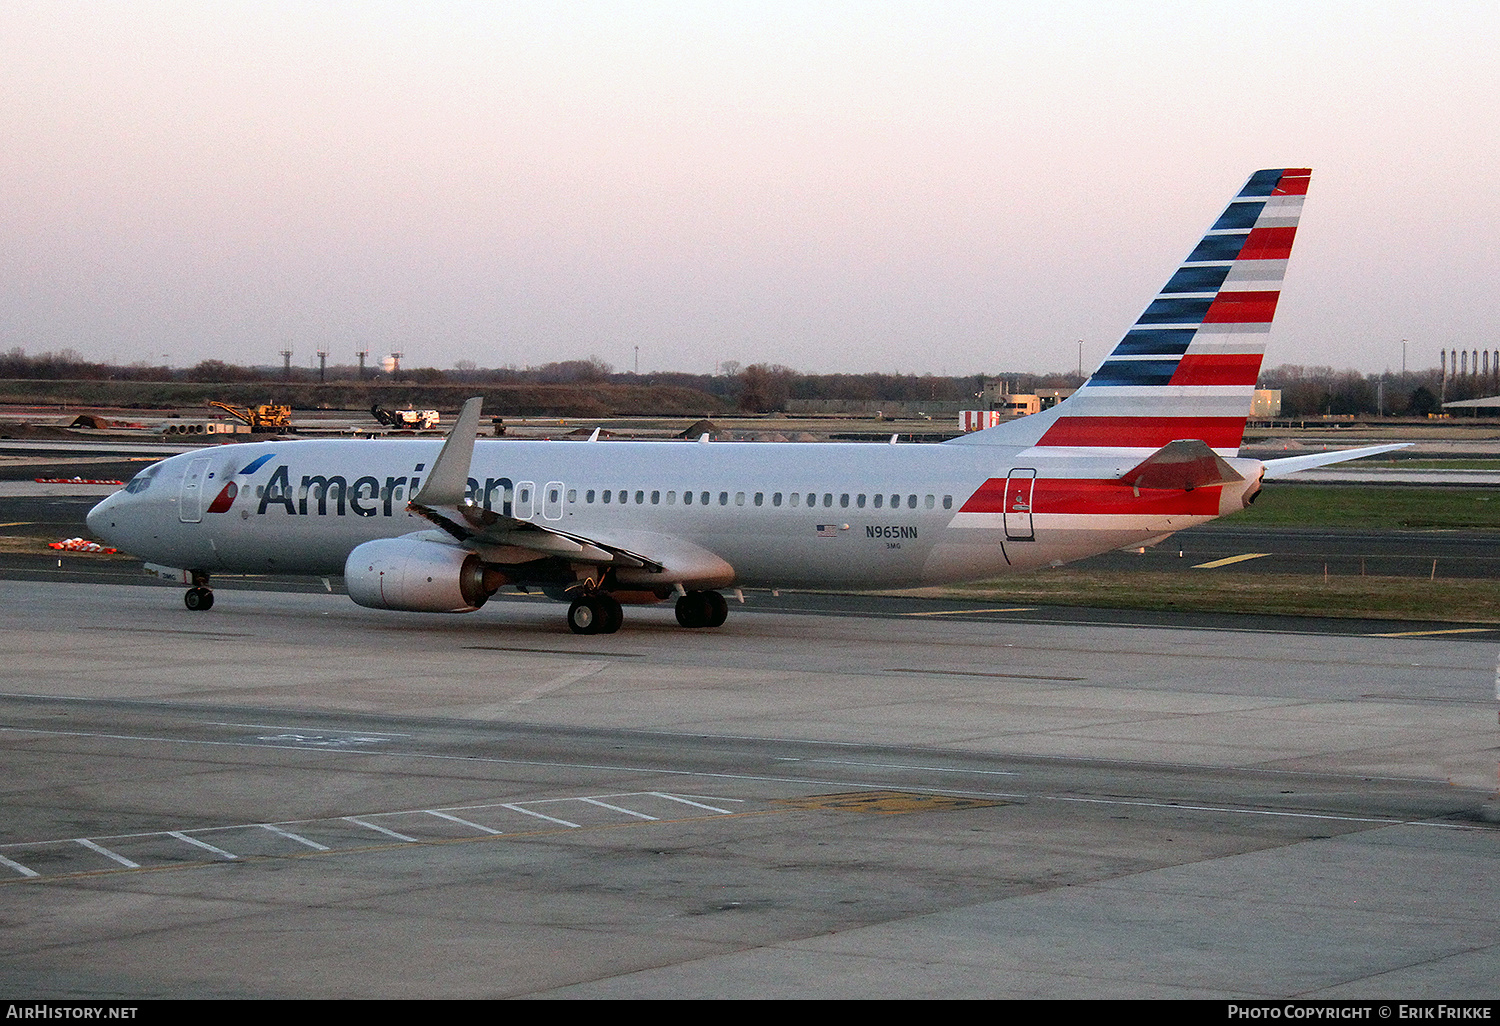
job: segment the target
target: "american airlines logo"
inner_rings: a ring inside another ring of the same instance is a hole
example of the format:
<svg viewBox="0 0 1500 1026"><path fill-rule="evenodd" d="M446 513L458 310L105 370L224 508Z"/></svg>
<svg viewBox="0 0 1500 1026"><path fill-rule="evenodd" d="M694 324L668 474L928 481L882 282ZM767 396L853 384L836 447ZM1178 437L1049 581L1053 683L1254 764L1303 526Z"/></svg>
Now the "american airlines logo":
<svg viewBox="0 0 1500 1026"><path fill-rule="evenodd" d="M350 512L359 517L393 516L405 513L405 496L417 494L422 479L418 476L388 476L383 479L366 475L351 480L343 475L304 475L295 487L287 464L276 466L262 488L255 513L263 516L269 508L279 508L289 515L344 516ZM487 510L495 508L495 499L503 516L512 516L514 485L510 478L486 478L483 483L470 477L467 484L467 498ZM226 512L239 491L232 481L210 507L210 512ZM243 477L265 462L266 456L240 472Z"/></svg>

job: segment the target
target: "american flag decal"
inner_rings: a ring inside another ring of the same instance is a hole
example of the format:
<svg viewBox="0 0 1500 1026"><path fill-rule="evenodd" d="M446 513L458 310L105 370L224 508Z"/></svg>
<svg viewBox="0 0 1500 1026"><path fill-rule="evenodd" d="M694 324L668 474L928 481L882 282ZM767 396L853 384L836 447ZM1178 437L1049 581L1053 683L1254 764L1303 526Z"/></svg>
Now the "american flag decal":
<svg viewBox="0 0 1500 1026"><path fill-rule="evenodd" d="M816 525L817 537L836 537L838 529L836 525Z"/></svg>

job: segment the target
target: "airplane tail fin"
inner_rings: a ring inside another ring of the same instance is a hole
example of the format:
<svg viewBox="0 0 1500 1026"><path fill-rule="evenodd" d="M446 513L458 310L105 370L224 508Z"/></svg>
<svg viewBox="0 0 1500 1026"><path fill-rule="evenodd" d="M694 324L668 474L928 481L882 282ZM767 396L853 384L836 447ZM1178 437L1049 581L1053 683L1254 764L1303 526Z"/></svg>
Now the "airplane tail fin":
<svg viewBox="0 0 1500 1026"><path fill-rule="evenodd" d="M1310 176L1310 169L1274 169L1255 172L1109 356L1075 394L1049 410L955 439L954 443L1157 449L1179 439L1199 439L1223 456L1237 454Z"/></svg>

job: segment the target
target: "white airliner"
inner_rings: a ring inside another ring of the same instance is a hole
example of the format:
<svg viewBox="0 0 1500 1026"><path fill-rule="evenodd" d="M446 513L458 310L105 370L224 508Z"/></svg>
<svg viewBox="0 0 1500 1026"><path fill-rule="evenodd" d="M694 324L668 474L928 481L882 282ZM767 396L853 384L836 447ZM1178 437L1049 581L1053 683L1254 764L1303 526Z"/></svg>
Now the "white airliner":
<svg viewBox="0 0 1500 1026"><path fill-rule="evenodd" d="M512 586L569 602L568 624L577 634L612 633L622 625L621 605L676 599L676 618L685 627L718 627L728 612L721 590L747 587L896 588L988 578L1147 543L1245 507L1267 478L1397 448L1382 446L1266 461L1237 456L1310 171L1282 168L1254 173L1103 364L1074 396L1044 412L935 445L669 442L476 440L481 401L469 400L447 440L302 440L230 445L173 456L146 469L89 513L89 529L112 545L182 575L189 610L210 608L212 574L343 574L349 595L361 605L392 610L465 612L477 609L501 587Z"/></svg>

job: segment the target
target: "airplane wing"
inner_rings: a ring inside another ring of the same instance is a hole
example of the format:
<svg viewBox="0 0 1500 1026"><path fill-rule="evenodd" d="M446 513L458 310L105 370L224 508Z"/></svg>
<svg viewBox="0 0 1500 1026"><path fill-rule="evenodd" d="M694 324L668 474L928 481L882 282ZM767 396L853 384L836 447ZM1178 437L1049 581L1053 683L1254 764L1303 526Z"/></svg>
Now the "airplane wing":
<svg viewBox="0 0 1500 1026"><path fill-rule="evenodd" d="M630 531L585 536L536 522L506 516L466 500L465 494L482 402L478 397L468 400L417 495L412 498L407 508L431 522L458 542L494 564L516 564L550 556L572 563L615 569L619 578L642 584L733 580L734 569L719 556L684 540L652 532Z"/></svg>
<svg viewBox="0 0 1500 1026"><path fill-rule="evenodd" d="M476 397L468 399L418 493L409 502L408 509L428 520L464 545L518 549L541 556L557 556L574 562L642 568L661 573L665 566L649 557L625 548L490 511L467 500L465 496L483 399Z"/></svg>
<svg viewBox="0 0 1500 1026"><path fill-rule="evenodd" d="M596 565L642 568L659 573L666 568L660 561L617 544L502 515L468 502L445 508L435 508L412 501L409 508L434 524L465 546L498 549L519 549L524 554L559 557L569 561Z"/></svg>
<svg viewBox="0 0 1500 1026"><path fill-rule="evenodd" d="M1296 472L1409 447L1413 443L1395 443L1352 449L1323 452L1299 456L1267 460L1262 462L1265 468L1264 479L1271 479L1283 477Z"/></svg>

